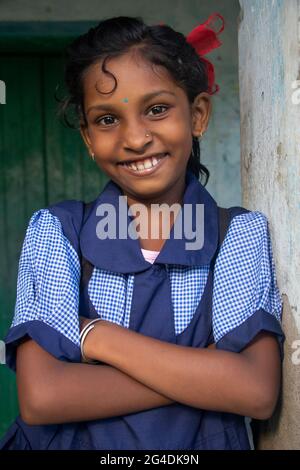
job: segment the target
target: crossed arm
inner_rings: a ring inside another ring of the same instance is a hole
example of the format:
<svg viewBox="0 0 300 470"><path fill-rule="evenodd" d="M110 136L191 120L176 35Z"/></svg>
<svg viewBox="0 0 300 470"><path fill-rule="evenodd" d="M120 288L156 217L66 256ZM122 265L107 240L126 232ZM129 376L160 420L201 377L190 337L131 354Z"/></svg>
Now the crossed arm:
<svg viewBox="0 0 300 470"><path fill-rule="evenodd" d="M167 343L141 334L107 321L96 322L94 329L88 335L85 341L85 355L103 362L103 365L76 364L59 361L45 351L31 339L18 346L17 359L17 383L21 415L27 424L46 424L98 419L122 415L171 404L175 402L198 408L235 413L259 419L268 419L272 414L277 401L280 383L280 357L277 341L272 334L261 332L240 354L218 350L214 348L200 349Z"/></svg>

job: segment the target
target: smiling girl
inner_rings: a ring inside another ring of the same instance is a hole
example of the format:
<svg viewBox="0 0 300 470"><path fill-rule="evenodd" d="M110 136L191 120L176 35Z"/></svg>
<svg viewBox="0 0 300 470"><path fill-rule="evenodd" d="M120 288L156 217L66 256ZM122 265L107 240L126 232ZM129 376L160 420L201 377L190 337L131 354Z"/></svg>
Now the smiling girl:
<svg viewBox="0 0 300 470"><path fill-rule="evenodd" d="M280 325L281 301L277 286L267 219L262 213L239 207L220 209L198 178L210 175L199 159L199 139L206 130L211 112L211 96L215 91L213 67L202 55L220 44L210 22L218 15L212 15L205 24L198 27L186 38L165 24L148 26L139 18L119 17L106 20L75 40L69 48L65 74L69 95L63 103L63 113L73 108L77 113L81 135L94 162L110 179L95 201L87 205L80 201L63 201L35 212L30 220L21 254L15 315L6 339L8 365L16 371L21 414L0 443L3 449L250 449L245 417L267 419L272 415L279 393L283 334ZM148 227L147 235L124 238L98 237L99 208L112 207L118 212L124 196L128 207L127 226L136 219L130 209L141 203L145 209L139 217L139 225ZM187 236L174 237L176 223L186 217L188 204L192 209L192 221L194 225L197 206L204 207L203 231L204 239L202 249L186 249ZM153 217L153 204L181 207L172 217L168 237L163 236L161 217ZM153 228L158 228L159 237L148 235Z"/></svg>

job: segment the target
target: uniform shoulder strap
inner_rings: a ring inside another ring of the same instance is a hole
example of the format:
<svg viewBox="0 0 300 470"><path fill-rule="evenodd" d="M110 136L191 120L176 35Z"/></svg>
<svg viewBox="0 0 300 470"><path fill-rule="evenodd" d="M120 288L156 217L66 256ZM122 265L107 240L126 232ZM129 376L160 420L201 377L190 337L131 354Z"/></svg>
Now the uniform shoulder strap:
<svg viewBox="0 0 300 470"><path fill-rule="evenodd" d="M230 210L226 208L220 207L218 206L219 227L219 247L221 246L225 238L229 225L231 217L230 216Z"/></svg>
<svg viewBox="0 0 300 470"><path fill-rule="evenodd" d="M80 253L81 275L81 276L80 284L82 291L86 285L87 287L87 285L92 274L92 273L94 266L83 256L81 252ZM90 210L93 204L93 201L84 204L82 223L82 227L90 212Z"/></svg>
<svg viewBox="0 0 300 470"><path fill-rule="evenodd" d="M226 236L231 220L237 215L249 212L249 210L239 206L229 207L231 208L225 208L218 206L218 212L219 232L219 236L218 247L212 261L213 265L214 265L222 244Z"/></svg>
<svg viewBox="0 0 300 470"><path fill-rule="evenodd" d="M84 257L80 251L81 276L80 281L79 309L80 315L84 316L88 318L96 318L97 314L89 298L88 291L88 284L93 272L94 265ZM81 229L86 221L94 202L94 201L87 203L83 203L83 213Z"/></svg>
<svg viewBox="0 0 300 470"><path fill-rule="evenodd" d="M94 203L94 201L93 201L86 203L84 201L83 206L84 206L83 213L82 225L83 225L87 218Z"/></svg>
<svg viewBox="0 0 300 470"><path fill-rule="evenodd" d="M243 214L250 212L249 210L243 207L239 206L235 206L228 208L223 208L218 206L219 220L219 247L221 246L224 240L229 227L230 223L235 216Z"/></svg>

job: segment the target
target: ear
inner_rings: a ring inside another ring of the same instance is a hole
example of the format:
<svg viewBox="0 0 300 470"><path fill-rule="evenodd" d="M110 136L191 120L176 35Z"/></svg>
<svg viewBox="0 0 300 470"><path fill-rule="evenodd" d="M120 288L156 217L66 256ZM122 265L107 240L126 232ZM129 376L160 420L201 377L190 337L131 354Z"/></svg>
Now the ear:
<svg viewBox="0 0 300 470"><path fill-rule="evenodd" d="M211 113L212 107L211 99L209 93L203 92L196 96L192 105L192 134L194 137L198 137L206 131Z"/></svg>
<svg viewBox="0 0 300 470"><path fill-rule="evenodd" d="M89 153L91 154L92 150L91 142L89 134L87 125L82 121L80 123L80 133L85 144L87 148Z"/></svg>

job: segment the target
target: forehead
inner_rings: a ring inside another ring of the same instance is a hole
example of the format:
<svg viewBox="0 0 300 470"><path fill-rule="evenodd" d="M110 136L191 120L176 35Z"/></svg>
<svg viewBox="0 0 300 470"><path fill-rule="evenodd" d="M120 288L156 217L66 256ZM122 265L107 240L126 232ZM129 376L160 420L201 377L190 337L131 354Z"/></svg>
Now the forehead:
<svg viewBox="0 0 300 470"><path fill-rule="evenodd" d="M118 57L110 58L106 61L105 68L109 73L105 73L102 72L102 61L95 63L88 68L83 77L83 83L84 99L86 103L95 99L106 102L112 99L138 97L161 88L180 94L184 93L182 89L178 87L168 71L163 67L151 63L135 52L130 52ZM116 78L117 84L113 78L110 73ZM107 94L98 93L100 91ZM94 87L97 83L97 89ZM112 91L116 86L116 90Z"/></svg>

